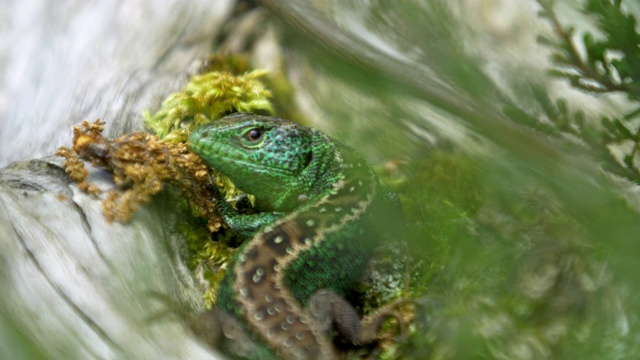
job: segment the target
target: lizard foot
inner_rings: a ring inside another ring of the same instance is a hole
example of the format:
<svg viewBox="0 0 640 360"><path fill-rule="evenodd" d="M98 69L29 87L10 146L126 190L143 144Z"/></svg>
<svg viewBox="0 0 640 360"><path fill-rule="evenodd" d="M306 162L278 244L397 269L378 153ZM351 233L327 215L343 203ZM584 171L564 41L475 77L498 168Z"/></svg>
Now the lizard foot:
<svg viewBox="0 0 640 360"><path fill-rule="evenodd" d="M354 346L363 346L394 340L393 332L381 331L381 327L389 319L394 319L399 329L400 335L406 334L412 311L407 311L406 306L414 304L409 300L401 299L394 301L379 308L374 312L361 319L351 304L341 296L329 289L323 289L314 293L309 300L308 310L313 318L321 325L322 329L329 337L333 329L338 335Z"/></svg>

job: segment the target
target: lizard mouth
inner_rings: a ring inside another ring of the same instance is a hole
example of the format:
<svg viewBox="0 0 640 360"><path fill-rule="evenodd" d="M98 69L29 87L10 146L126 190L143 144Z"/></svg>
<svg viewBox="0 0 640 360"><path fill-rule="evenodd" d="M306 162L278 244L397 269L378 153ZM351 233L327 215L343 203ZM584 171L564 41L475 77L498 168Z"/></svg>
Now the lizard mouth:
<svg viewBox="0 0 640 360"><path fill-rule="evenodd" d="M225 156L223 153L217 156L220 160L221 158L221 163L232 163L237 166L241 166L246 168L250 168L256 170L260 172L276 173L279 175L289 176L294 174L290 171L286 170L279 167L268 165L263 163L259 163L246 161L229 156ZM216 168L215 167L212 163L212 167ZM220 167L220 164L217 165Z"/></svg>
<svg viewBox="0 0 640 360"><path fill-rule="evenodd" d="M294 175L292 171L283 169L283 168L263 163L253 162L240 159L231 155L223 149L219 148L217 153L209 153L208 155L207 147L203 145L200 141L189 142L189 149L200 157L210 166L215 169L219 169L221 172L225 173L222 169L225 165L232 164L236 167L247 169L253 169L253 171L265 173L276 174L284 176L289 176ZM206 160L211 157L214 161Z"/></svg>

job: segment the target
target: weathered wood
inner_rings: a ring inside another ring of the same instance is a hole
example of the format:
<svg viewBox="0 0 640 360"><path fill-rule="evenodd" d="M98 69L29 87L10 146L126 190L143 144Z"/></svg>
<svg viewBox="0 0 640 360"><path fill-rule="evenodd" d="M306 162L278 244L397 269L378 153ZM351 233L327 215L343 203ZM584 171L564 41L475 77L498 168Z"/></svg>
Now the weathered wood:
<svg viewBox="0 0 640 360"><path fill-rule="evenodd" d="M180 358L208 358L208 351L197 343L176 317L169 316L153 321L153 315L173 309L154 294L197 298L197 292L184 288L191 283L180 262L168 252L169 235L153 224L163 223L160 212L154 212L147 207L138 213L135 220L128 224L108 223L100 211L98 199L79 190L61 169L60 159L50 158L16 163L0 172L0 228L3 234L0 246L2 272L1 285L5 292L1 301L6 321L0 325L4 332L10 331L7 321L41 348L42 352L53 358L153 358L166 356ZM106 176L100 187L110 186ZM16 344L3 344L10 348ZM19 353L24 350L13 348Z"/></svg>
<svg viewBox="0 0 640 360"><path fill-rule="evenodd" d="M0 171L0 287L4 290L0 302L0 358L182 358L195 359L216 357L212 351L198 342L175 315L153 320L153 316L172 308L153 294L162 294L182 303L191 301L197 307L200 296L189 273L178 260L170 233L157 224L164 224L171 212L145 208L128 224L108 223L100 211L101 199L81 192L68 178L61 168L61 159L52 157L30 160L52 155L60 145L70 145L72 126L83 120L104 119L107 123L107 135L114 136L142 128L141 111L157 107L162 99L179 88L190 66L210 53L214 38L222 23L230 14L232 0L200 1L165 1L160 5L143 1L112 2L84 1L50 2L42 0L2 3L2 20L7 20L2 41L3 57L0 63L0 166L8 166ZM110 186L107 176L93 168L91 176L105 188Z"/></svg>
<svg viewBox="0 0 640 360"><path fill-rule="evenodd" d="M223 20L230 15L232 0L164 1L160 4L142 1L128 1L120 3L106 1L66 1L53 3L45 0L28 0L19 2L1 1L3 22L3 36L0 42L3 54L0 65L0 166L6 166L10 161L31 159L52 155L60 145L68 144L72 126L83 120L93 120L100 118L107 122L107 135L118 135L142 128L140 113L145 109L157 107L164 97L179 88L186 72L195 61L210 54L214 38Z"/></svg>

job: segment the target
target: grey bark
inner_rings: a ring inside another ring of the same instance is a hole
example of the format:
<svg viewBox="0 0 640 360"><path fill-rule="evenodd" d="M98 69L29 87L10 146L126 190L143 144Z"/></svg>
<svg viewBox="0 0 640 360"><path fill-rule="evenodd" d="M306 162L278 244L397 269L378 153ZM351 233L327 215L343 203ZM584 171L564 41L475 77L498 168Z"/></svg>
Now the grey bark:
<svg viewBox="0 0 640 360"><path fill-rule="evenodd" d="M0 165L0 210L0 333L0 358L76 358L80 359L181 358L197 359L216 357L211 350L199 343L175 315L152 319L159 312L172 311L171 305L159 300L157 294L198 306L199 294L190 275L177 259L173 239L161 226L165 212L148 207L139 212L130 224L107 223L100 211L100 198L81 192L67 177L61 167L61 158L50 157L60 145L70 146L72 126L84 120L104 119L107 123L107 135L111 137L142 128L141 111L158 107L162 99L179 88L192 64L210 53L213 40L222 23L230 14L232 0L147 2L63 1L28 0L18 2L1 0L0 30ZM108 177L93 168L91 176L105 188L109 187Z"/></svg>

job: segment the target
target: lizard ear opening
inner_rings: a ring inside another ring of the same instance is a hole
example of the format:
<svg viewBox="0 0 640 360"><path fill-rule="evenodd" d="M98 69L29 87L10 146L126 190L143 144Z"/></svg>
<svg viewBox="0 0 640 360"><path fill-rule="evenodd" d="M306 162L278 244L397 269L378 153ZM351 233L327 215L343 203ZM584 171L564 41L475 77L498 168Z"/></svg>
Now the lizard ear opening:
<svg viewBox="0 0 640 360"><path fill-rule="evenodd" d="M311 162L313 158L313 154L312 151L306 151L308 152L304 152L302 156L302 160L303 168L307 168Z"/></svg>

